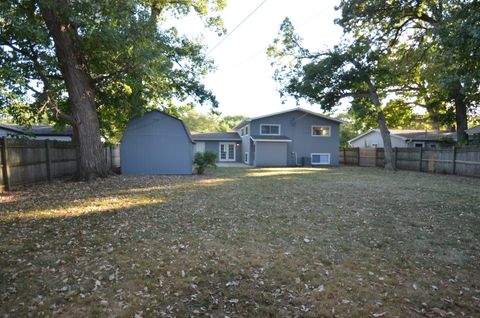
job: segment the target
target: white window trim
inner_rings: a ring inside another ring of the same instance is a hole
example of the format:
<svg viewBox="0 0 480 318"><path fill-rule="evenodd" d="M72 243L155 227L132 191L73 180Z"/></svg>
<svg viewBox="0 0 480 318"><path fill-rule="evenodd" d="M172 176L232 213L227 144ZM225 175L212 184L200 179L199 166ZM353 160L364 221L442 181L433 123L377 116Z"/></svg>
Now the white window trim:
<svg viewBox="0 0 480 318"><path fill-rule="evenodd" d="M243 135L248 136L250 135L250 125L246 125L244 128L245 130L245 134ZM247 131L248 129L248 133Z"/></svg>
<svg viewBox="0 0 480 318"><path fill-rule="evenodd" d="M224 162L232 162L236 161L236 143L234 142L220 142L219 144L218 159L219 161ZM227 148L227 150L226 155L227 153L226 159L221 159L221 145L224 144L225 144ZM234 146L233 159L228 159L228 145L231 144Z"/></svg>
<svg viewBox="0 0 480 318"><path fill-rule="evenodd" d="M311 153L311 164L314 165L330 165L331 157L330 158L330 153ZM314 163L313 160L312 161L314 155L328 155L328 163Z"/></svg>
<svg viewBox="0 0 480 318"><path fill-rule="evenodd" d="M331 126L325 125L312 125L311 128L311 136L314 137L330 137L331 135ZM329 135L315 135L314 132L314 128L328 128Z"/></svg>
<svg viewBox="0 0 480 318"><path fill-rule="evenodd" d="M425 142L413 142L413 147L416 148L417 146L417 144L422 145L422 148L425 148Z"/></svg>
<svg viewBox="0 0 480 318"><path fill-rule="evenodd" d="M249 152L245 152L244 155L244 163L248 164L249 162Z"/></svg>
<svg viewBox="0 0 480 318"><path fill-rule="evenodd" d="M281 135L281 125L279 124L260 124L260 135L279 135L277 136ZM278 126L279 130L278 134L268 134L262 133L262 127L265 126Z"/></svg>
<svg viewBox="0 0 480 318"><path fill-rule="evenodd" d="M378 144L377 143L373 143L372 142L371 147L376 148L378 148Z"/></svg>

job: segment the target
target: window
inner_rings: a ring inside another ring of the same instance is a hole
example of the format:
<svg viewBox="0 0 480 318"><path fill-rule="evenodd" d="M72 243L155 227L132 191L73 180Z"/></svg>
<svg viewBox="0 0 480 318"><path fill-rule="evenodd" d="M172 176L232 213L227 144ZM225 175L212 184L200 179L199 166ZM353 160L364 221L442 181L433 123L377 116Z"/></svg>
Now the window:
<svg viewBox="0 0 480 318"><path fill-rule="evenodd" d="M244 157L244 161L247 165L249 161L249 152L245 152Z"/></svg>
<svg viewBox="0 0 480 318"><path fill-rule="evenodd" d="M436 149L437 147L437 145L435 144L430 144L429 147L433 149Z"/></svg>
<svg viewBox="0 0 480 318"><path fill-rule="evenodd" d="M378 146L378 144L377 143L373 143L372 142L371 147L377 148Z"/></svg>
<svg viewBox="0 0 480 318"><path fill-rule="evenodd" d="M220 143L219 146L219 161L235 161L235 143Z"/></svg>
<svg viewBox="0 0 480 318"><path fill-rule="evenodd" d="M260 127L260 134L263 135L280 135L280 125L274 124L261 124Z"/></svg>
<svg viewBox="0 0 480 318"><path fill-rule="evenodd" d="M313 136L317 136L326 137L330 136L330 126L312 126L311 131L311 135Z"/></svg>
<svg viewBox="0 0 480 318"><path fill-rule="evenodd" d="M424 147L424 143L422 142L415 142L414 145L414 147L419 148Z"/></svg>
<svg viewBox="0 0 480 318"><path fill-rule="evenodd" d="M245 135L249 135L249 126L246 126L245 129Z"/></svg>
<svg viewBox="0 0 480 318"><path fill-rule="evenodd" d="M326 165L330 164L330 153L312 153L311 156L311 164L314 165Z"/></svg>

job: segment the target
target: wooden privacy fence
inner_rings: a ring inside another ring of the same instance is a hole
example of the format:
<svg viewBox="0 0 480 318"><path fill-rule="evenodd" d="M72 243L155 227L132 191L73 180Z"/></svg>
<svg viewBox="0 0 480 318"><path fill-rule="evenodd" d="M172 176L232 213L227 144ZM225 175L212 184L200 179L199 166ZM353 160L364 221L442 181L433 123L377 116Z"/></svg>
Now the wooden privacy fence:
<svg viewBox="0 0 480 318"><path fill-rule="evenodd" d="M397 169L404 170L410 170L437 173L454 174L459 175L480 177L480 146L461 146L448 149L405 148L394 148L393 160ZM384 167L384 152L383 148L340 148L340 164L355 165L371 167Z"/></svg>
<svg viewBox="0 0 480 318"><path fill-rule="evenodd" d="M10 190L13 186L45 181L50 181L57 177L71 176L76 172L76 154L74 146L72 142L48 140L33 140L13 139L2 137L0 140L0 161L1 165L0 174L0 190ZM108 165L113 169L118 169L120 166L119 146L106 146L104 149L105 159Z"/></svg>

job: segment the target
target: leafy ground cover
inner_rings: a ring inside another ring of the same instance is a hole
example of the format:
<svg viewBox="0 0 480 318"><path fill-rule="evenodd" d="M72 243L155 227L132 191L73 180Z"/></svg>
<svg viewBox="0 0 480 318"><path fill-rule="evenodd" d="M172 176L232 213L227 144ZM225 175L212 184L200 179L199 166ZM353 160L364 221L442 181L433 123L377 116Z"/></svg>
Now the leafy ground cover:
<svg viewBox="0 0 480 318"><path fill-rule="evenodd" d="M0 196L0 316L119 317L202 316L411 317L480 317L480 179L406 172L391 175L374 168L343 167L330 169L259 169L225 168L208 171L205 176L112 177L92 183L57 182L27 187Z"/></svg>

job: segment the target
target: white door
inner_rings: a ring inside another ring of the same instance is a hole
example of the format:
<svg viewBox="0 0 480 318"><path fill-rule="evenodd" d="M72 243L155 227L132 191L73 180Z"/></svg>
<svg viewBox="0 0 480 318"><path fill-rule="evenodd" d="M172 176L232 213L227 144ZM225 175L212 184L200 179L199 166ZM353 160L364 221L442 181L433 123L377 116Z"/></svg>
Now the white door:
<svg viewBox="0 0 480 318"><path fill-rule="evenodd" d="M235 143L220 143L219 148L220 146L219 153L219 161L235 161Z"/></svg>

